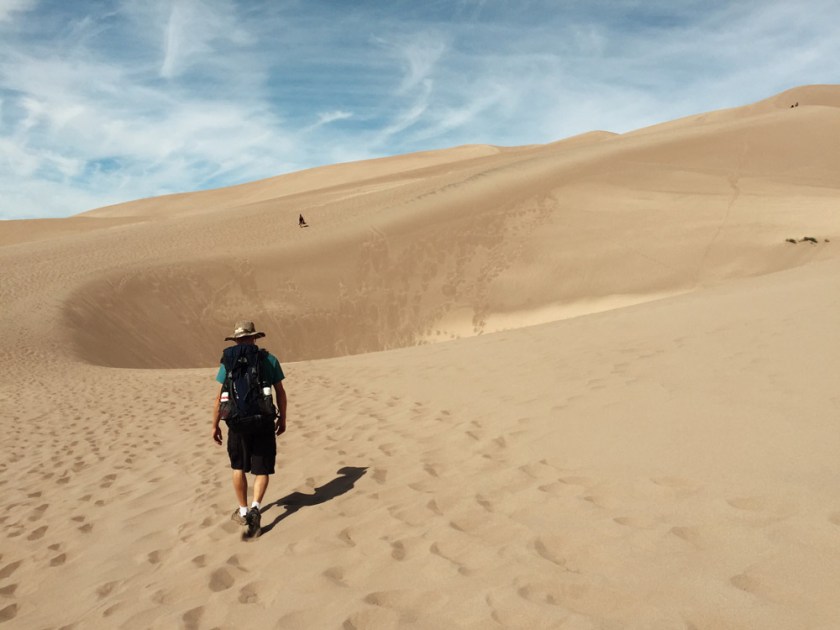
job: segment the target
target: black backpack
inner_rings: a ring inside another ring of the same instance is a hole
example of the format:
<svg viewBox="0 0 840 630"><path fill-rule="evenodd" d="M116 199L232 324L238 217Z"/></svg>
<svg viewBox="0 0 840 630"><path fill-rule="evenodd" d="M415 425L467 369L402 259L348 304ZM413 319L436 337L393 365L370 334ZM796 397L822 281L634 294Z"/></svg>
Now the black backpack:
<svg viewBox="0 0 840 630"><path fill-rule="evenodd" d="M271 394L271 384L263 372L263 364L267 362L268 352L252 344L244 344L225 348L221 360L226 370L226 376L220 393L220 418L226 422L230 430L242 433L249 433L273 431L274 423L277 413Z"/></svg>

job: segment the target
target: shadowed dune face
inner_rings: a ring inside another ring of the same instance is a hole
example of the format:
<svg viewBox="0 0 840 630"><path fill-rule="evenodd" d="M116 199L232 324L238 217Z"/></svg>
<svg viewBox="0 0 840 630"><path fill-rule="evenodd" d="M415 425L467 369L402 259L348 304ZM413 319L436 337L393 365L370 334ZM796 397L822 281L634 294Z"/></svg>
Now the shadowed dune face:
<svg viewBox="0 0 840 630"><path fill-rule="evenodd" d="M256 262L256 269L244 273L240 261L228 261L174 270L164 267L143 270L131 275L97 281L80 290L64 309L65 322L71 331L77 354L88 362L115 367L202 367L215 363L234 322L245 317L253 319L268 336L264 343L286 361L340 356L415 344L428 318L418 309L403 308L415 301L408 292L366 285L351 292L342 290L341 278L331 278L329 284L338 289L338 297L313 289L303 295L301 289L308 281L307 274L300 273L279 282L277 270L285 268L282 260L264 259Z"/></svg>
<svg viewBox="0 0 840 630"><path fill-rule="evenodd" d="M286 361L326 358L439 341L543 322L611 307L654 299L730 278L763 274L838 254L822 238L834 236L840 197L840 156L830 140L840 128L840 109L823 106L736 116L730 111L728 121L624 137L599 135L519 150L467 152L462 161L423 159L419 170L389 169L386 161L376 166L386 175L335 186L329 177L320 191L314 178L292 201L261 187L259 203L242 202L252 224L261 227L285 215L291 229L301 206L313 226L249 245L221 232L177 261L121 265L75 288L63 308L63 322L79 357L90 363L122 367L198 367L214 364L234 321L252 318L268 336L264 344ZM181 198L187 212L166 219L167 236L183 221L185 240L194 232L211 233L209 221L221 218L208 192L200 193L208 220ZM790 246L785 237L820 236L819 245ZM225 208L236 202L227 188L219 201ZM137 239L137 252L149 246ZM361 174L364 165L349 165Z"/></svg>

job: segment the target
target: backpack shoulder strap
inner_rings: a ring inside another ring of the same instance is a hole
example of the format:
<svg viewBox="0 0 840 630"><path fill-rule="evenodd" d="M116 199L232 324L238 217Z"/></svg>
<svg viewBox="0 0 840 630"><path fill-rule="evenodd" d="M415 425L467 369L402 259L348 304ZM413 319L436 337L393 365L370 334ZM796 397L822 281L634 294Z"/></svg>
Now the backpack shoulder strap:
<svg viewBox="0 0 840 630"><path fill-rule="evenodd" d="M268 362L268 357L269 353L266 349L260 348L259 351L257 364L258 376L261 383L270 385L267 378L268 372L264 369L264 365Z"/></svg>

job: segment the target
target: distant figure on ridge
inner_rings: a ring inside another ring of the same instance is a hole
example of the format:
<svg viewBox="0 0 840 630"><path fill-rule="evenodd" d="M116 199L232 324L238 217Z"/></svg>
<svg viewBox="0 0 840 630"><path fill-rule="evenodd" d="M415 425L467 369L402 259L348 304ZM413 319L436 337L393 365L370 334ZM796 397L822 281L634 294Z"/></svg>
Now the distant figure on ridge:
<svg viewBox="0 0 840 630"><path fill-rule="evenodd" d="M301 228L308 227L308 225L305 221L305 220L301 213L299 216L299 227Z"/></svg>
<svg viewBox="0 0 840 630"><path fill-rule="evenodd" d="M282 382L285 377L278 358L255 344L257 339L265 336L263 332L257 332L252 321L241 321L236 323L233 335L224 339L236 344L224 349L216 379L222 386L214 406L212 418L212 438L219 446L223 442L220 421L224 420L228 426L227 449L233 474L232 481L239 508L233 512L232 519L239 524L247 527L244 537L250 538L259 534L261 517L260 506L269 482L269 476L275 473L276 437L285 432L287 400ZM248 483L246 475L249 471L255 475L253 499L250 510L247 505ZM275 391L277 402L276 408L271 393L272 385Z"/></svg>

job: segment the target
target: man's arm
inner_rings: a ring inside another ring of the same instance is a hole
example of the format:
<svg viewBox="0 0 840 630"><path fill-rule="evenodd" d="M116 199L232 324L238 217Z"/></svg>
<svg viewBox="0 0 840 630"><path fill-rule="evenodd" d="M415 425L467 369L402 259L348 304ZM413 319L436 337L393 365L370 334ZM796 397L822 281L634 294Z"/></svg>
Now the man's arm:
<svg viewBox="0 0 840 630"><path fill-rule="evenodd" d="M281 380L276 382L274 386L277 397L278 409L279 414L276 423L275 429L278 436L286 431L286 420L287 398L286 393Z"/></svg>
<svg viewBox="0 0 840 630"><path fill-rule="evenodd" d="M216 395L212 415L212 436L215 442L220 445L222 444L222 433L219 424L220 420L219 415L220 395Z"/></svg>

